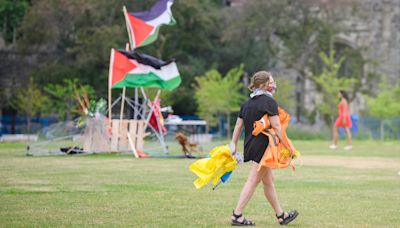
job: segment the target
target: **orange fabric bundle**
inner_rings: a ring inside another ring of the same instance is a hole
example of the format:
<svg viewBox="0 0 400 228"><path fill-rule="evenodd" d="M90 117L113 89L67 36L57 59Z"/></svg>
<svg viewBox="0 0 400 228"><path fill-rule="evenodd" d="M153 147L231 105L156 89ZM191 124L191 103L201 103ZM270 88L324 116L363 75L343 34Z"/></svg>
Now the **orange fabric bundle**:
<svg viewBox="0 0 400 228"><path fill-rule="evenodd" d="M254 128L252 133L255 137L261 133L265 135L269 138L269 144L260 162L259 167L259 171L262 167L279 168L284 168L288 167L291 163L292 158L286 151L290 148L286 148L275 133L275 130L271 128L268 118L268 115L266 114L259 120L255 122L253 126ZM281 125L283 138L290 147L295 151L296 151L291 141L287 136L286 132L290 119L290 115L285 111L282 108L278 107L279 118ZM292 169L295 170L294 164L292 164Z"/></svg>

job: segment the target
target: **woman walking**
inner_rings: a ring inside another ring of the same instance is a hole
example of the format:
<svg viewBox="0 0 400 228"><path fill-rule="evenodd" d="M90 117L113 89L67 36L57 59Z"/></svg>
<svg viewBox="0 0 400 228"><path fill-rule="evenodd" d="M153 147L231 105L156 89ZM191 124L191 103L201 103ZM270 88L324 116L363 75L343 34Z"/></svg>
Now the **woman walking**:
<svg viewBox="0 0 400 228"><path fill-rule="evenodd" d="M273 173L271 168L267 167L262 167L258 170L260 162L269 143L268 137L262 134L255 136L252 135L253 123L258 120L266 114L268 114L270 123L280 140L283 140L281 128L278 113L278 106L276 102L273 98L273 94L276 89L276 84L271 74L265 71L261 71L254 74L251 80L251 84L249 88L252 92L249 99L241 105L240 112L236 122L232 137L232 144L236 147L243 125L245 130L244 151L244 162L252 161L251 169L246 182L241 192L239 199L231 217L231 225L236 226L252 226L256 224L243 216L243 210L251 198L258 184L262 181L264 189L264 194L267 200L275 212L278 222L282 225L286 225L295 219L299 213L295 210L288 212L284 212L280 205L277 194L275 190ZM291 155L295 155L295 151L290 148Z"/></svg>
<svg viewBox="0 0 400 228"><path fill-rule="evenodd" d="M333 127L333 142L330 146L331 149L336 149L337 147L338 135L338 128L344 128L347 136L348 145L343 148L346 150L351 150L352 148L352 136L350 130L352 123L350 115L349 106L349 100L348 96L346 92L342 90L340 90L338 95L340 100L340 102L338 106L338 111L339 115L335 122L334 126Z"/></svg>

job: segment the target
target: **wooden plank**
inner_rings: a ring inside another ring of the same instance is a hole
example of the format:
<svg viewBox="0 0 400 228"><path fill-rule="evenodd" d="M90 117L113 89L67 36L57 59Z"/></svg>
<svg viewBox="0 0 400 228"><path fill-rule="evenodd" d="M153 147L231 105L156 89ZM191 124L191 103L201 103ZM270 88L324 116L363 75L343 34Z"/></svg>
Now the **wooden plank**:
<svg viewBox="0 0 400 228"><path fill-rule="evenodd" d="M139 150L143 151L144 141L144 134L145 128L144 130L145 125L145 121L143 120L138 120L138 124L136 125L138 125L137 138L137 144L136 142L137 147L135 147Z"/></svg>
<svg viewBox="0 0 400 228"><path fill-rule="evenodd" d="M111 143L110 147L111 151L116 152L118 151L118 147L119 133L119 125L120 127L119 120L117 119L113 119L115 120L111 120L112 127L111 138Z"/></svg>
<svg viewBox="0 0 400 228"><path fill-rule="evenodd" d="M137 120L130 120L129 123L129 135L131 136L133 145L135 146L135 149L137 149L136 145L137 137Z"/></svg>
<svg viewBox="0 0 400 228"><path fill-rule="evenodd" d="M131 134L126 135L128 136L128 139L130 147L133 152L134 156L137 158L139 158L139 156L135 148L135 144L134 146L132 138L130 135Z"/></svg>
<svg viewBox="0 0 400 228"><path fill-rule="evenodd" d="M126 149L128 149L129 148L127 135L128 133L128 120L122 120L120 123L121 127L119 133L120 138L119 143L119 150Z"/></svg>
<svg viewBox="0 0 400 228"><path fill-rule="evenodd" d="M122 99L121 103L120 116L120 121L121 121L123 120L124 108L125 101L126 87L123 87Z"/></svg>
<svg viewBox="0 0 400 228"><path fill-rule="evenodd" d="M109 121L113 120L112 119L112 90L111 86L112 82L112 67L114 59L114 53L112 48L111 50L110 58L109 71L109 75L108 94L108 113Z"/></svg>

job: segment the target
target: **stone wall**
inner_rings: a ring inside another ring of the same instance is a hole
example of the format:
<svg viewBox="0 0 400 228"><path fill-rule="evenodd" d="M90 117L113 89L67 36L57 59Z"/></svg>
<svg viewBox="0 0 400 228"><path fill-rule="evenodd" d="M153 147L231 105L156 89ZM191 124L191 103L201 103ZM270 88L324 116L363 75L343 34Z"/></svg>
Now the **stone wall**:
<svg viewBox="0 0 400 228"><path fill-rule="evenodd" d="M349 19L347 25L348 33L351 38L353 43L358 47L364 47L365 51L363 52L364 58L375 61L378 65L370 64L366 66L365 72L373 72L380 73L387 76L390 83L398 83L400 76L400 0L359 0L356 6L357 6L356 17L348 14L344 16Z"/></svg>
<svg viewBox="0 0 400 228"><path fill-rule="evenodd" d="M332 0L321 0L317 3L325 2L336 3L330 5L331 9L335 11L335 14L339 14L341 18L345 18L345 30L342 34L337 34L335 41L353 48L362 48L362 54L364 59L369 60L370 63L366 64L362 73L367 74L371 72L380 74L387 77L388 82L392 84L400 83L400 0L353 0L351 4L341 4ZM321 98L318 94L313 83L309 81L304 82L305 92L303 101L305 107L310 107L312 110ZM359 94L351 104L352 113L359 114L366 106L365 100Z"/></svg>

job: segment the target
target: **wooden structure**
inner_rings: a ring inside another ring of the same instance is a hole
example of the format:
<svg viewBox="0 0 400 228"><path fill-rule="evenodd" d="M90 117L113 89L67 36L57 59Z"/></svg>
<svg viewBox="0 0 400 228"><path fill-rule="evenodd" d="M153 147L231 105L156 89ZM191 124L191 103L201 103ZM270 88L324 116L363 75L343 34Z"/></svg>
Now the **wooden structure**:
<svg viewBox="0 0 400 228"><path fill-rule="evenodd" d="M111 139L110 146L112 151L128 151L132 150L129 140L132 140L132 144L136 150L143 151L145 131L145 120L140 120L130 119L132 120L125 119L119 120L121 119L113 119L111 122ZM129 139L128 134L131 138Z"/></svg>
<svg viewBox="0 0 400 228"><path fill-rule="evenodd" d="M124 151L132 151L136 158L138 155L137 150L143 151L145 133L147 126L151 129L160 142L160 144L165 154L168 154L168 150L164 140L164 135L161 131L154 128L153 126L149 125L150 118L154 109L153 105L147 97L143 87L134 87L134 99L126 98L126 87L123 87L121 96L119 97L112 104L112 95L111 80L109 80L109 94L108 98L109 110L109 118L111 129L111 136L110 145L111 151L123 152ZM128 13L124 5L123 10L129 39L129 43L126 44L126 50L132 50L134 46L134 39L131 35L128 16ZM120 115L119 119L112 119L112 107L120 101L121 103ZM124 119L124 110L125 102L134 112L133 119ZM142 103L139 102L139 89L142 95ZM154 101L158 101L160 92L159 89ZM161 124L159 118L157 121L158 129L160 129ZM110 66L109 79L111 79L111 68ZM112 61L110 58L110 64Z"/></svg>

